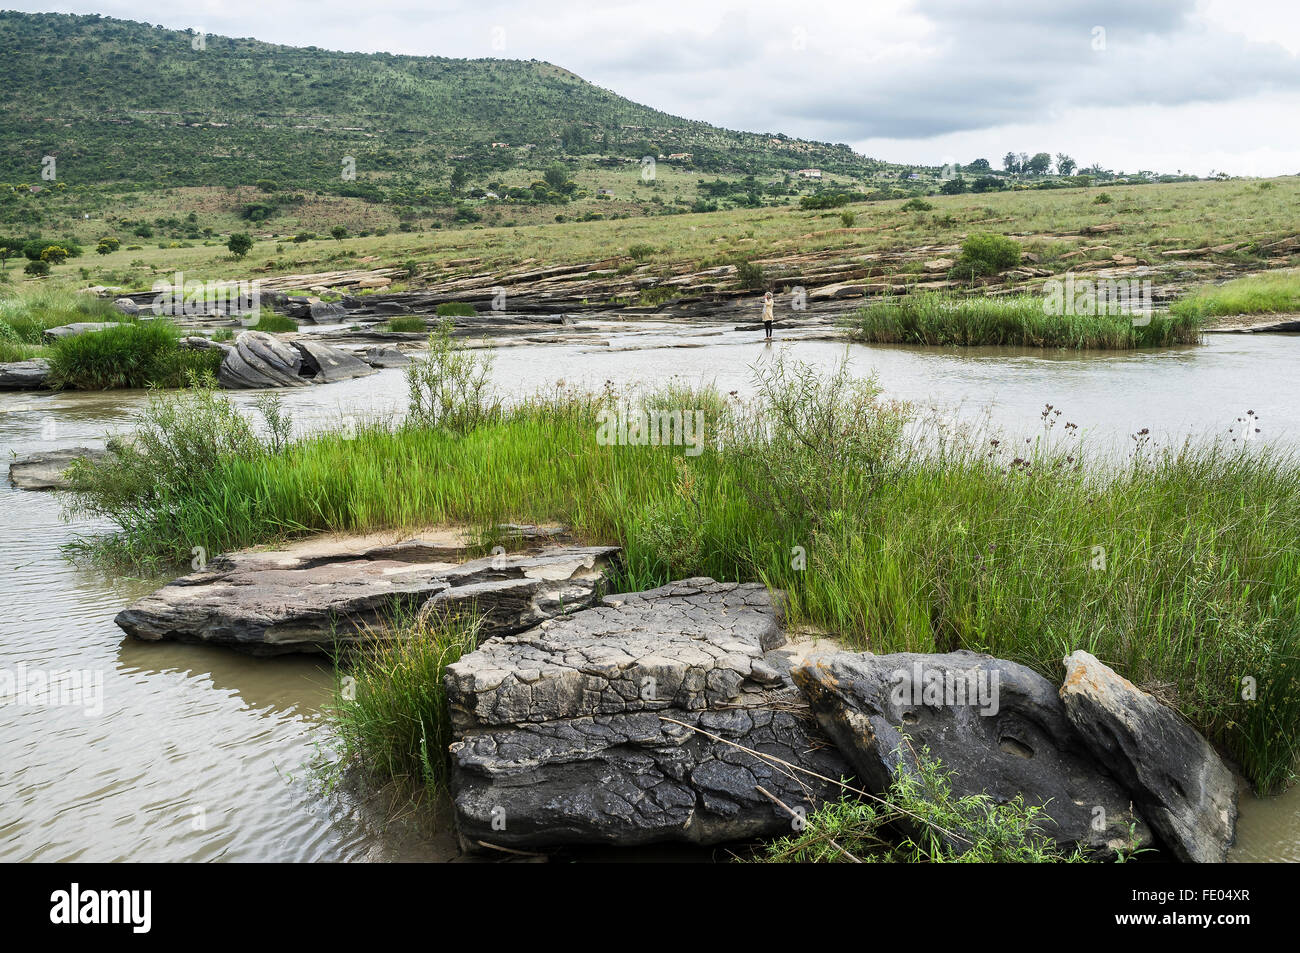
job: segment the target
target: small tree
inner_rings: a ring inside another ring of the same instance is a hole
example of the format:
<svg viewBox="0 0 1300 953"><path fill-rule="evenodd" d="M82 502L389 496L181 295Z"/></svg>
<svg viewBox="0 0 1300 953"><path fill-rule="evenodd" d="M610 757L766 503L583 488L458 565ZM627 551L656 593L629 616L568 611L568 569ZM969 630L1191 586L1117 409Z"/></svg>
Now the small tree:
<svg viewBox="0 0 1300 953"><path fill-rule="evenodd" d="M1072 175L1077 167L1076 161L1068 155L1063 153L1056 154L1056 167L1058 175L1067 176Z"/></svg>
<svg viewBox="0 0 1300 953"><path fill-rule="evenodd" d="M96 249L97 253L103 255L109 254L119 249L120 245L120 240L112 236L105 236L100 239Z"/></svg>
<svg viewBox="0 0 1300 953"><path fill-rule="evenodd" d="M228 238L227 247L234 257L238 259L244 258L252 248L254 243L252 237L246 233L234 233Z"/></svg>
<svg viewBox="0 0 1300 953"><path fill-rule="evenodd" d="M331 230L330 234L336 241L340 241L348 236L348 230L343 225L336 225Z"/></svg>
<svg viewBox="0 0 1300 953"><path fill-rule="evenodd" d="M64 262L69 257L69 252L61 246L57 245L51 245L43 249L41 253L40 260L51 265L58 265Z"/></svg>
<svg viewBox="0 0 1300 953"><path fill-rule="evenodd" d="M1035 175L1045 175L1050 169L1052 160L1050 154L1043 152L1034 154L1028 161L1026 165L1029 172Z"/></svg>

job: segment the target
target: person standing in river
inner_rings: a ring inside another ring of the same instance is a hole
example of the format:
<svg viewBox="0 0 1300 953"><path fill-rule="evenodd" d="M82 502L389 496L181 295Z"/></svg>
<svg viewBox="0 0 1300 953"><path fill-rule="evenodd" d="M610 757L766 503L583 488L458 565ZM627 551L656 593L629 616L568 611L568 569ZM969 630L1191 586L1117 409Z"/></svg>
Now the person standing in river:
<svg viewBox="0 0 1300 953"><path fill-rule="evenodd" d="M764 294L763 303L763 313L762 318L765 334L765 340L771 340L773 335L774 307L774 300L772 292L769 291Z"/></svg>

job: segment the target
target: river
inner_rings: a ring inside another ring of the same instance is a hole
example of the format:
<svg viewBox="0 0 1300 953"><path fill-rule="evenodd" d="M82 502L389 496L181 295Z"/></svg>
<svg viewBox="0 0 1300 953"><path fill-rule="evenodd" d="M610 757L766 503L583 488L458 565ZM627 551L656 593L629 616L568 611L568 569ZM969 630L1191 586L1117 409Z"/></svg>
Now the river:
<svg viewBox="0 0 1300 953"><path fill-rule="evenodd" d="M16 490L5 481L0 490L0 568L5 604L0 613L0 669L85 670L103 676L102 712L75 706L0 705L0 861L177 861L448 860L458 855L454 837L446 831L412 831L407 823L389 823L380 800L322 791L311 766L331 741L321 723L334 678L329 665L310 658L253 659L202 646L127 641L112 620L118 609L166 579L112 579L65 561L59 546L78 534L104 529L86 521L63 522L57 495ZM1300 336L1219 335L1203 346L1136 353L1077 354L989 348L966 350L847 346L857 373L875 372L886 394L964 418L987 420L1010 435L1039 433L1041 409L1050 402L1099 445L1121 448L1142 427L1164 440L1222 435L1249 409L1260 419L1260 445L1300 447ZM622 389L677 377L688 383L714 381L721 390L749 390L750 366L772 353L753 333L648 325L612 327L607 341L498 348L494 376L503 389L518 395L558 384L597 389L608 379ZM5 456L77 445L100 445L107 434L127 431L146 398L141 391L53 395L0 394L0 451ZM403 373L392 369L367 378L282 392L300 432L345 414L386 415L405 406ZM1244 798L1235 860L1300 861L1300 786L1275 799ZM794 357L828 367L846 355L846 344L788 336Z"/></svg>

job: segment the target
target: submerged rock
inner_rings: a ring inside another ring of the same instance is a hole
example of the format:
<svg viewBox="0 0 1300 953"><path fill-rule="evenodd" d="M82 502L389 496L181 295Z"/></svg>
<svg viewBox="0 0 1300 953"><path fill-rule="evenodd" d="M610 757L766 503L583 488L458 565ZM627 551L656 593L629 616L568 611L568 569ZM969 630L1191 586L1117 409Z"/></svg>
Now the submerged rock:
<svg viewBox="0 0 1300 953"><path fill-rule="evenodd" d="M781 627L781 597L761 587L696 578L645 592L608 596L597 606L538 626L522 634L489 640L448 668L445 685L458 739L451 747L453 795L460 831L468 842L518 847L547 847L577 844L638 844L675 841L705 844L792 832L791 810L809 812L841 790L836 782L850 771L838 753L824 742L788 678L789 660Z"/></svg>
<svg viewBox="0 0 1300 953"><path fill-rule="evenodd" d="M33 359L24 361L0 363L0 390L37 390L45 387L50 373L50 365L46 359Z"/></svg>
<svg viewBox="0 0 1300 953"><path fill-rule="evenodd" d="M360 549L346 541L311 542L279 551L256 551L220 556L207 568L173 581L120 612L114 621L131 636L145 641L172 640L221 644L260 656L304 651L326 653L389 633L395 614L419 612L432 599L443 608L466 608L485 615L485 635L520 631L540 621L593 603L605 588L605 576L618 547L544 546L525 553L498 555L461 562L428 557L416 546L404 551L388 546Z"/></svg>
<svg viewBox="0 0 1300 953"><path fill-rule="evenodd" d="M85 459L95 462L107 456L110 451L100 448L76 447L35 453L15 459L10 465L9 470L10 481L18 488L32 490L52 490L67 489L70 484L64 473L76 459Z"/></svg>
<svg viewBox="0 0 1300 953"><path fill-rule="evenodd" d="M1130 847L1130 825L1134 825L1139 843L1150 842L1150 831L1130 807L1130 797L1073 731L1053 684L1023 665L965 651L944 654L901 654L840 653L818 656L795 668L793 674L823 729L839 747L869 791L883 793L900 771L915 772L919 750L925 747L951 776L952 790L958 796L985 793L1001 804L1023 794L1026 805L1043 807L1042 830L1063 846L1080 844L1092 850Z"/></svg>
<svg viewBox="0 0 1300 953"><path fill-rule="evenodd" d="M1223 863L1234 840L1238 792L1235 776L1206 740L1177 713L1127 681L1087 652L1079 651L1065 658L1066 674L1060 693L1067 716L1099 760L1129 788L1138 806L1168 849L1182 861Z"/></svg>

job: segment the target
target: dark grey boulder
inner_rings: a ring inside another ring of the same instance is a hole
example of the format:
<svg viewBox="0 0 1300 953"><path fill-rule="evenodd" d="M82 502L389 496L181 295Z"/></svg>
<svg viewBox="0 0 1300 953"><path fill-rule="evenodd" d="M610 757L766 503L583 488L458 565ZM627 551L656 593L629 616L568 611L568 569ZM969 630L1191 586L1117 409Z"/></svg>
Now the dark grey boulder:
<svg viewBox="0 0 1300 953"><path fill-rule="evenodd" d="M791 834L795 817L759 790L764 790L803 817L826 801L838 799L841 788L814 775L838 780L852 772L833 748L825 745L812 721L789 708L800 704L795 692L760 695L721 711L665 711L595 716L478 730L452 745L454 802L459 830L470 847L487 844L519 848L538 848L590 844L626 846L670 842L710 844ZM785 766L781 761L813 773L808 775Z"/></svg>
<svg viewBox="0 0 1300 953"><path fill-rule="evenodd" d="M75 447L51 451L33 453L14 459L9 468L10 481L18 488L32 490L54 490L67 489L70 485L65 473L76 459L86 459L95 463L110 454L108 450L99 448Z"/></svg>
<svg viewBox="0 0 1300 953"><path fill-rule="evenodd" d="M329 653L354 643L387 636L396 615L417 613L432 598L462 587L474 588L474 599L448 603L487 616L485 634L520 631L553 614L571 612L596 600L605 589L605 575L618 548L555 545L465 561L406 559L419 551L413 548L404 554L387 547L358 548L357 541L309 541L277 551L256 551L220 556L206 568L171 582L120 612L114 621L131 636L146 641L171 640L220 644L258 655L304 652Z"/></svg>
<svg viewBox="0 0 1300 953"><path fill-rule="evenodd" d="M302 355L301 374L316 383L328 383L375 374L377 369L348 352L324 343L307 340L297 340L292 344Z"/></svg>
<svg viewBox="0 0 1300 953"><path fill-rule="evenodd" d="M46 387L50 371L49 362L43 358L23 361L0 363L0 390L37 390Z"/></svg>
<svg viewBox="0 0 1300 953"><path fill-rule="evenodd" d="M444 681L457 739L451 746L453 797L460 831L468 843L524 848L588 844L630 845L657 842L715 843L791 833L794 811L803 815L840 794L839 780L852 772L845 762L824 740L789 679L790 651L780 626L782 596L760 587L695 578L644 592L606 596L597 606L546 622L518 635L492 638L448 668Z"/></svg>
<svg viewBox="0 0 1300 953"><path fill-rule="evenodd" d="M301 376L303 357L298 349L264 332L248 330L243 332L236 338L233 349L226 353L218 375L221 385L230 388L260 388L310 385L310 380Z"/></svg>
<svg viewBox="0 0 1300 953"><path fill-rule="evenodd" d="M966 651L952 653L873 655L841 652L813 657L795 668L792 674L822 726L854 768L868 790L883 794L899 771L915 772L919 750L925 747L951 776L952 789L957 796L985 793L1001 804L1023 794L1026 805L1043 807L1042 830L1062 846L1078 844L1095 851L1131 847L1130 824L1140 845L1150 842L1150 833L1141 817L1132 811L1128 794L1093 756L1072 728L1053 684L1023 665Z"/></svg>
<svg viewBox="0 0 1300 953"><path fill-rule="evenodd" d="M1128 787L1137 805L1171 853L1182 861L1223 863L1234 840L1237 815L1238 788L1235 776L1206 740L1177 713L1114 672L1087 652L1079 651L1065 658L1065 677L1060 692L1068 718L1101 763Z"/></svg>
<svg viewBox="0 0 1300 953"><path fill-rule="evenodd" d="M126 297L121 297L114 300L113 305L120 312L129 316L134 316L138 315L140 310L139 306L132 298Z"/></svg>

